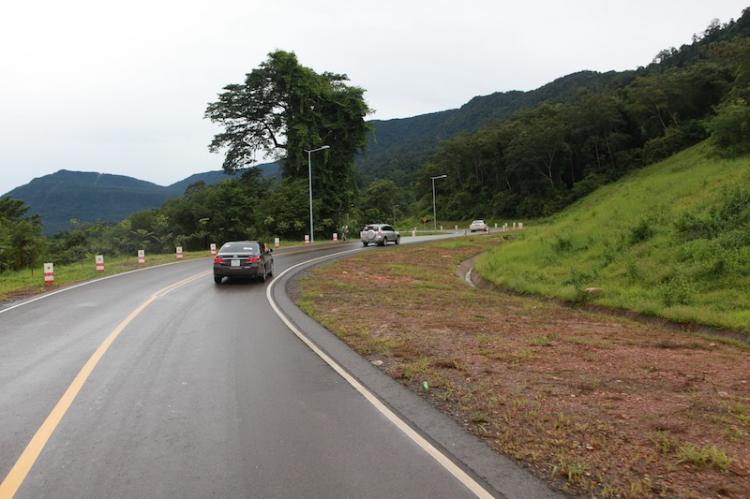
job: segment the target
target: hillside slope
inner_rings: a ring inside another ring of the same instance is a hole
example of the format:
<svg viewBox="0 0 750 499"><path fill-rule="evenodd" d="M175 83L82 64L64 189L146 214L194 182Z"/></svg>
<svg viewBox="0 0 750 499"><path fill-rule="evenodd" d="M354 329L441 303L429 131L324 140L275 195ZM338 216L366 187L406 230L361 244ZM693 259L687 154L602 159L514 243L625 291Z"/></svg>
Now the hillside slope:
<svg viewBox="0 0 750 499"><path fill-rule="evenodd" d="M50 234L71 228L70 221L74 219L82 223L117 222L136 212L161 206L167 199L182 195L184 189L181 183L166 187L126 176L91 172L81 172L62 170L55 173L34 179L29 183L12 190L6 194L15 199L21 199L31 208L29 213L39 213L42 217L44 232ZM209 184L219 180L208 173L192 177L192 183L202 180Z"/></svg>
<svg viewBox="0 0 750 499"><path fill-rule="evenodd" d="M357 159L356 165L359 185L365 187L377 179L389 179L403 185L404 182L413 183L412 175L424 164L440 142L462 133L474 133L490 120L499 120L507 118L520 111L533 108L544 102L571 102L588 92L594 92L623 85L636 76L634 71L600 73L592 71L581 71L557 79L535 90L524 92L519 91L499 92L484 96L477 96L459 108L402 119L386 120L374 120L370 122L375 132L370 138L367 154Z"/></svg>
<svg viewBox="0 0 750 499"><path fill-rule="evenodd" d="M728 161L714 158L708 144L702 143L670 158L629 175L618 182L601 188L554 217L514 235L509 244L498 247L478 260L476 270L486 279L516 291L555 297L575 302L587 302L664 318L677 322L692 323L750 333L750 303L747 292L750 280L750 156Z"/></svg>

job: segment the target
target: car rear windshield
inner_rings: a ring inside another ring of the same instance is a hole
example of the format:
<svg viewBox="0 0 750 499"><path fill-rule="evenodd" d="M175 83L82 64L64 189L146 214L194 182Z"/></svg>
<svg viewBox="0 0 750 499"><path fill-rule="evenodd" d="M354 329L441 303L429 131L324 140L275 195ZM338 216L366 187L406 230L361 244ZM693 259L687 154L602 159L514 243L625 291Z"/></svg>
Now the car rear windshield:
<svg viewBox="0 0 750 499"><path fill-rule="evenodd" d="M227 243L222 246L219 253L252 253L256 254L260 253L260 251L258 243L252 242L246 242L242 243Z"/></svg>

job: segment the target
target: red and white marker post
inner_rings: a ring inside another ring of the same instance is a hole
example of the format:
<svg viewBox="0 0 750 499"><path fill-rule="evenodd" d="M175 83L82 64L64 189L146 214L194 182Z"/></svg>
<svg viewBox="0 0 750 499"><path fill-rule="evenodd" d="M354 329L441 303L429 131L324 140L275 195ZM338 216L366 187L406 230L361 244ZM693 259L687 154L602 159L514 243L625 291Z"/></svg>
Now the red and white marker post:
<svg viewBox="0 0 750 499"><path fill-rule="evenodd" d="M145 265L145 251L143 250L138 250L138 262L141 266Z"/></svg>
<svg viewBox="0 0 750 499"><path fill-rule="evenodd" d="M45 285L49 285L53 284L54 280L54 276L53 263L44 263L44 279Z"/></svg>
<svg viewBox="0 0 750 499"><path fill-rule="evenodd" d="M216 244L215 243L211 243L210 245L211 255L214 256L217 254Z"/></svg>
<svg viewBox="0 0 750 499"><path fill-rule="evenodd" d="M280 248L280 240L279 238L275 238L275 246L276 248Z"/></svg>
<svg viewBox="0 0 750 499"><path fill-rule="evenodd" d="M176 257L178 261L181 261L183 258L183 249L181 246L176 248Z"/></svg>
<svg viewBox="0 0 750 499"><path fill-rule="evenodd" d="M103 273L104 271L104 262L103 255L96 255L95 257L96 271L98 273Z"/></svg>

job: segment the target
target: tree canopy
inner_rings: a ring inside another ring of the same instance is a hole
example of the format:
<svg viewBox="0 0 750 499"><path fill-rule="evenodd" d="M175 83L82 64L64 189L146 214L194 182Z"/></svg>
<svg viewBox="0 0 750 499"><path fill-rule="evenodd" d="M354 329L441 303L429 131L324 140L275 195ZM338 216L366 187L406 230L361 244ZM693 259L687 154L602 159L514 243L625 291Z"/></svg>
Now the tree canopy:
<svg viewBox="0 0 750 499"><path fill-rule="evenodd" d="M7 270L19 270L23 268L30 268L37 263L44 247L44 242L41 235L42 229L41 218L38 214L27 216L29 209L22 200L8 196L0 198L0 272Z"/></svg>
<svg viewBox="0 0 750 499"><path fill-rule="evenodd" d="M363 118L371 112L364 99L364 89L347 85L348 76L326 72L321 74L301 65L293 52L277 51L269 54L268 59L246 76L245 83L227 85L217 101L208 105L204 117L224 127L224 132L217 134L209 146L211 152L227 151L223 167L227 173L237 172L253 165L258 151L281 160L283 178L307 179L310 157L307 152L325 145L331 147L315 156L313 162L312 181L314 197L323 200L315 217L329 218L350 204L357 191L354 175L354 162L357 155L365 152L371 127Z"/></svg>
<svg viewBox="0 0 750 499"><path fill-rule="evenodd" d="M734 23L723 27L708 27L705 39L698 40L691 46L659 54L657 62L639 70L612 88L584 87L498 120L488 121L477 131L458 135L440 143L415 176L418 210L427 212L431 201L429 176L446 172L441 203L444 218L457 220L486 217L539 217L553 214L603 184L618 179L628 172L664 158L711 136L713 145L725 155L747 153L750 125L750 73L747 69L750 42L747 38L723 36L733 30ZM743 13L742 25L750 25L750 9Z"/></svg>

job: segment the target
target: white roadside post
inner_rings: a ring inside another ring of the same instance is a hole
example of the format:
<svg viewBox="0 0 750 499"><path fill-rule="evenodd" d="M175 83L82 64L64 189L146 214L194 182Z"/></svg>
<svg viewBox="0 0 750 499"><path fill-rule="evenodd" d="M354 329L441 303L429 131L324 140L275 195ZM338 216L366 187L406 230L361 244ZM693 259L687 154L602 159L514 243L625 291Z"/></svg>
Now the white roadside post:
<svg viewBox="0 0 750 499"><path fill-rule="evenodd" d="M53 263L44 263L44 279L45 285L49 285L53 284L54 280L54 268Z"/></svg>

